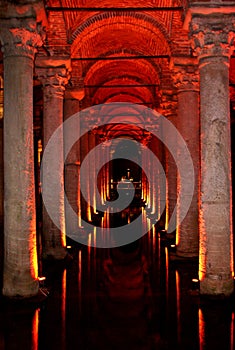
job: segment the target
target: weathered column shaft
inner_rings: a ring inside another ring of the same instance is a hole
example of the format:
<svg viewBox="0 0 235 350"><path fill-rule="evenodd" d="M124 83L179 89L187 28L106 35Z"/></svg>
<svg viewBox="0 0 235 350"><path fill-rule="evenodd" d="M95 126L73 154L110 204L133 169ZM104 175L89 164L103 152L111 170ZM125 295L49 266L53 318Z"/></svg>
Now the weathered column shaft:
<svg viewBox="0 0 235 350"><path fill-rule="evenodd" d="M199 226L198 203L199 159L199 94L198 71L196 59L186 58L178 58L174 57L174 66L173 77L175 84L178 89L178 110L177 127L180 134L186 143L188 150L189 150L194 167L194 173L191 173L186 167L183 175L178 173L177 180L177 226L176 235L177 255L184 257L197 257L199 252ZM186 216L181 223L181 214L187 202L187 194L191 192L192 177L194 180L194 192L192 200ZM183 167L185 161L184 154L179 148L177 151L178 155L177 160ZM183 182L185 189L184 193L181 192Z"/></svg>
<svg viewBox="0 0 235 350"><path fill-rule="evenodd" d="M57 149L50 154L51 160L51 167L53 170L53 177L57 181L50 181L50 187L51 195L55 197L52 203L51 202L59 216L60 227L57 227L48 214L48 208L43 207L43 255L45 258L50 257L57 259L63 259L66 255L66 236L65 225L64 202L64 165L63 142L63 127L57 131L57 137L59 140ZM62 66L56 67L56 62L53 61L54 67L51 66L52 62L41 61L36 61L37 67L37 73L39 78L43 84L43 100L44 104L43 117L43 148L45 149L52 135L63 123L63 102L65 86L68 80L68 70L65 64ZM60 188L58 194L58 182ZM43 172L48 170L43 168ZM60 60L58 64L61 64Z"/></svg>
<svg viewBox="0 0 235 350"><path fill-rule="evenodd" d="M150 195L151 193L151 207L152 209L151 214L155 214L156 219L158 220L160 219L161 203L161 196L162 196L161 189L161 182L160 169L158 169L157 174L154 168L153 166L151 171L152 181L152 189ZM162 145L159 139L155 137L151 138L150 147L151 150L162 165L163 158L162 149ZM165 196L163 199L165 203Z"/></svg>
<svg viewBox="0 0 235 350"><path fill-rule="evenodd" d="M66 230L67 234L72 233L77 231L79 226L81 226L81 210L80 187L80 139L79 141L80 133L80 120L79 116L76 120L77 122L76 129L70 130L64 130L64 139L65 149L67 148L66 144L70 139L73 134L77 135L77 142L74 144L65 160L65 192L69 203L78 217L77 222L70 218L68 209L65 203L65 216ZM68 94L66 91L66 95L64 106L64 120L66 120L70 117L79 112L80 108L79 100L73 97L73 94Z"/></svg>
<svg viewBox="0 0 235 350"><path fill-rule="evenodd" d="M4 62L4 213L4 260L3 295L11 297L17 296L26 297L36 295L38 291L38 275L36 241L36 222L34 168L33 139L33 63L36 47L42 44L41 38L37 30L37 20L33 17L14 21L14 26L5 18L1 24L0 35L3 46Z"/></svg>
<svg viewBox="0 0 235 350"><path fill-rule="evenodd" d="M96 213L96 190L97 183L96 176L96 160L94 155L92 155L90 159L91 159L90 164L90 177L92 180L90 191L90 196L92 209L92 213ZM89 149L92 150L96 145L96 139L95 134L91 131L89 134Z"/></svg>
<svg viewBox="0 0 235 350"><path fill-rule="evenodd" d="M85 220L91 221L91 210L90 203L91 205L90 196L90 181L88 177L86 177L88 178L83 180L84 186L87 186L84 189L87 195L87 199L85 199L82 195L81 198L81 204L82 218ZM80 148L81 164L81 166L84 159L89 152L89 136L87 132L82 136L81 141ZM88 163L87 170L87 176L89 176L89 165Z"/></svg>
<svg viewBox="0 0 235 350"><path fill-rule="evenodd" d="M3 92L3 73L4 72L0 73L0 147L1 151L0 156L0 227L3 227L4 215L4 187L3 185L4 181L3 177L4 175L3 156L3 103L4 99Z"/></svg>
<svg viewBox="0 0 235 350"><path fill-rule="evenodd" d="M194 16L191 25L191 31L194 39L194 47L199 56L200 84L201 110L201 142L200 207L200 249L199 266L200 288L201 294L220 294L229 295L233 292L234 284L233 278L232 229L231 180L230 128L229 91L229 58L232 40L234 36L235 26L234 16L216 14L209 16Z"/></svg>
<svg viewBox="0 0 235 350"><path fill-rule="evenodd" d="M168 229L169 222L175 209L177 201L177 168L175 160L172 154L171 154L167 148L165 151L165 161L166 183L166 214L165 229ZM163 114L175 127L177 123L177 116L174 110L172 110L172 101L165 101L165 107L163 111ZM166 127L162 132L164 140L170 140L171 144L177 148L177 139L176 135L172 135ZM172 223L172 227L176 227L176 215Z"/></svg>

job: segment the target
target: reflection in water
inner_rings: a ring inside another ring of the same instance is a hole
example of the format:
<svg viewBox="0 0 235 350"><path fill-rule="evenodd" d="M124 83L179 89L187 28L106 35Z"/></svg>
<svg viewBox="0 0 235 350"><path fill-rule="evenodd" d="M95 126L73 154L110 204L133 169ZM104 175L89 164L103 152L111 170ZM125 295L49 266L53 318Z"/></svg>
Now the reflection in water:
<svg viewBox="0 0 235 350"><path fill-rule="evenodd" d="M39 322L39 318L40 310L41 309L37 308L34 313L32 320L32 350L38 350L38 338Z"/></svg>
<svg viewBox="0 0 235 350"><path fill-rule="evenodd" d="M79 310L79 314L81 314L81 310L82 296L82 283L81 285L82 277L82 252L80 249L78 252L78 302Z"/></svg>
<svg viewBox="0 0 235 350"><path fill-rule="evenodd" d="M168 302L169 294L169 260L168 249L169 248L165 247L165 260L166 276L166 299Z"/></svg>
<svg viewBox="0 0 235 350"><path fill-rule="evenodd" d="M200 346L199 350L204 350L205 348L205 323L202 311L199 307L198 313L199 329L199 346Z"/></svg>
<svg viewBox="0 0 235 350"><path fill-rule="evenodd" d="M232 312L231 319L231 338L230 342L231 342L230 350L234 350L234 320L235 322L234 317L234 312Z"/></svg>
<svg viewBox="0 0 235 350"><path fill-rule="evenodd" d="M181 342L181 323L180 314L181 310L180 303L180 278L179 273L176 269L175 273L176 283L176 304L177 322L177 332L178 344L182 343Z"/></svg>
<svg viewBox="0 0 235 350"><path fill-rule="evenodd" d="M9 307L2 302L0 310L0 350L68 350L72 349L91 350L95 349L140 350L158 349L181 350L234 349L234 326L235 318L233 304L220 305L214 300L207 305L207 301L203 301L203 306L198 305L198 298L190 294L191 282L197 268L196 263L180 263L180 267L171 260L168 248L172 242L168 242L145 217L144 225L149 228L149 232L139 240L139 250L130 252L112 249L100 249L92 247L96 240L96 228L88 237L88 247L72 242L67 242L72 245L71 253L73 260L66 266L48 264L43 271L46 276L45 285L50 291L49 297L43 304L37 305L24 303L23 305ZM140 208L133 208L123 216L124 223L130 222L144 209ZM106 214L102 220L104 227L113 221ZM121 215L116 219L120 222Z"/></svg>
<svg viewBox="0 0 235 350"><path fill-rule="evenodd" d="M61 331L61 336L62 348L65 349L66 347L66 291L67 293L66 284L66 279L67 273L66 268L63 272L62 277L62 283L61 302L61 324L62 322Z"/></svg>

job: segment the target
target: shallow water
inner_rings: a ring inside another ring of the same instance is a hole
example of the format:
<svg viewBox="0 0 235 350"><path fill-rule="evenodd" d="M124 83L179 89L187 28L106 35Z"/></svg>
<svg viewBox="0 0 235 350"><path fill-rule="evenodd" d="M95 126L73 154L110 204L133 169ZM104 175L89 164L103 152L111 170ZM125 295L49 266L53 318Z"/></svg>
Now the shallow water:
<svg viewBox="0 0 235 350"><path fill-rule="evenodd" d="M43 287L45 291L49 291L49 296L42 302L38 304L24 302L16 303L10 303L5 300L1 299L0 323L0 350L55 350L80 349L84 350L97 349L140 349L144 350L153 349L193 349L197 350L212 349L234 349L234 331L235 327L234 306L234 298L227 300L211 300L200 298L196 289L197 285L192 283L192 279L197 277L197 261L185 262L176 261L172 256L171 240L157 232L153 225L152 228L141 240L142 249L148 263L150 284L152 293L148 307L134 317L132 312L134 307L131 301L124 302L118 305L112 303L110 308L110 302L102 291L101 282L104 277L103 262L110 258L110 249L98 249L73 242L68 240L68 244L72 246L68 253L73 257L65 263L43 263L43 273L46 277ZM123 267L123 275L127 271Z"/></svg>

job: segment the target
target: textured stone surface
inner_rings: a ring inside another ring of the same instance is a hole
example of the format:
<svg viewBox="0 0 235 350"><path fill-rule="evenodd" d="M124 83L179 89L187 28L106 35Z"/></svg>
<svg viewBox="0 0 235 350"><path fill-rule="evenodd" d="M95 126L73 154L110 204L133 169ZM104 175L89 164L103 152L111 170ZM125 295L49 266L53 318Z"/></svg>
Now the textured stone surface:
<svg viewBox="0 0 235 350"><path fill-rule="evenodd" d="M191 156L194 166L194 173L189 173L186 168L184 174L178 175L177 180L177 220L179 220L183 209L187 202L187 188L190 192L190 189L192 178L194 178L194 192L190 207L186 216L179 226L177 224L177 255L187 257L194 257L199 255L199 235L198 194L199 172L199 81L197 62L195 59L179 58L174 59L174 66L173 75L175 84L178 89L178 110L177 127L179 132L184 139ZM184 153L179 149L177 150L178 161L184 165ZM182 183L184 184L186 190L185 193L181 193Z"/></svg>
<svg viewBox="0 0 235 350"><path fill-rule="evenodd" d="M78 217L77 222L75 222L70 218L66 204L65 207L65 216L66 232L76 232L81 224L81 210L80 187L80 179L79 175L80 171L80 140L78 140L74 146L73 146L65 160L65 192L69 202ZM72 93L65 99L64 108L64 120L66 120L70 117L79 112L80 107L79 100L72 98ZM67 149L66 144L71 139L71 133L78 137L80 133L80 120L78 117L77 122L77 128L73 130L64 129L64 141L65 149Z"/></svg>
<svg viewBox="0 0 235 350"><path fill-rule="evenodd" d="M200 242L199 273L202 294L219 294L230 295L233 290L233 265L232 226L231 187L231 157L230 134L229 101L229 54L231 50L232 36L234 37L233 21L224 26L225 17L216 15L206 18L197 16L193 19L191 27L193 31L194 46L199 56L201 115L201 153L200 196Z"/></svg>
<svg viewBox="0 0 235 350"><path fill-rule="evenodd" d="M66 254L65 246L66 244L66 238L64 204L64 157L63 144L64 140L63 133L63 128L61 128L58 136L60 140L58 148L50 154L50 169L47 169L43 166L43 176L51 177L50 170L51 169L53 169L53 181L50 181L50 188L44 188L50 200L50 204L58 216L58 221L61 227L57 227L51 219L44 205L43 208L43 257L52 257L56 259L63 259ZM63 101L65 86L68 81L68 72L66 65L60 66L60 60L59 63L59 67L56 67L56 62L54 62L54 67L45 66L45 68L41 67L37 67L37 73L43 84L44 101L43 122L43 144L44 150L53 133L63 124ZM58 183L60 188L59 193L57 190Z"/></svg>
<svg viewBox="0 0 235 350"><path fill-rule="evenodd" d="M15 56L5 57L4 62L4 86L5 90L4 107L4 210L5 214L4 221L4 247L5 248L3 294L7 296L28 296L36 294L38 290L37 273L36 230L34 187L33 127L33 102L32 98L33 70L33 57Z"/></svg>

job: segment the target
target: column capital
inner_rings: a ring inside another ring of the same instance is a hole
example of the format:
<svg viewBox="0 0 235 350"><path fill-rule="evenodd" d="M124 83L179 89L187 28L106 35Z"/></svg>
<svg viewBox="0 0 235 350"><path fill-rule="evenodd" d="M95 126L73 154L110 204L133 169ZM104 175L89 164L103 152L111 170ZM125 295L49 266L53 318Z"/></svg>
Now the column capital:
<svg viewBox="0 0 235 350"><path fill-rule="evenodd" d="M41 58L36 59L36 73L38 77L39 81L41 81L44 89L46 90L48 95L54 95L56 94L63 97L65 89L65 86L68 82L70 78L70 70L71 72L70 60L67 58L55 57L45 58Z"/></svg>
<svg viewBox="0 0 235 350"><path fill-rule="evenodd" d="M199 75L198 62L197 58L185 57L173 57L171 61L170 66L172 74L172 78L175 86L178 90L179 92L182 91L199 91Z"/></svg>
<svg viewBox="0 0 235 350"><path fill-rule="evenodd" d="M157 110L158 112L166 117L169 117L177 114L177 97L175 91L171 90L167 90L169 91L164 91L164 94L162 94L161 99L160 108Z"/></svg>
<svg viewBox="0 0 235 350"><path fill-rule="evenodd" d="M39 0L35 0L27 4L18 5L9 4L9 1L1 1L0 6L0 37L2 45L2 50L4 57L15 56L25 56L33 59L38 47L42 46L45 37L45 33L44 29L47 25L47 21L45 12L43 2Z"/></svg>
<svg viewBox="0 0 235 350"><path fill-rule="evenodd" d="M201 61L203 58L214 57L223 57L228 59L232 53L234 49L235 27L235 19L234 14L213 13L209 15L197 14L193 14L190 25L190 33L192 40L192 48L194 52L199 58Z"/></svg>

